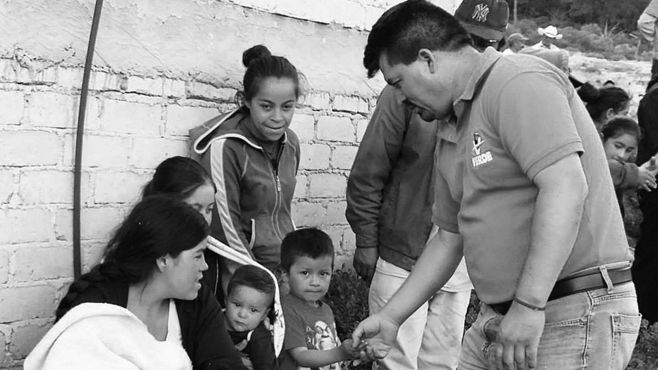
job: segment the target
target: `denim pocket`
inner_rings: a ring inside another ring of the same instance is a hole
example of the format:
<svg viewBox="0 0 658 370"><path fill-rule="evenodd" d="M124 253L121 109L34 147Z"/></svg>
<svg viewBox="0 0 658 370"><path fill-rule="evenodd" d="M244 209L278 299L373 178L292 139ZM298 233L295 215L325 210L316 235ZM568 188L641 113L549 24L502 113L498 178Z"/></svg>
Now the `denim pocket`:
<svg viewBox="0 0 658 370"><path fill-rule="evenodd" d="M584 317L546 323L540 342L538 350L538 369L568 369L581 368L586 362L585 356L587 345L587 335L590 316L584 316Z"/></svg>
<svg viewBox="0 0 658 370"><path fill-rule="evenodd" d="M641 315L615 314L611 314L612 328L612 340L611 369L625 369L631 357L638 335L641 322Z"/></svg>

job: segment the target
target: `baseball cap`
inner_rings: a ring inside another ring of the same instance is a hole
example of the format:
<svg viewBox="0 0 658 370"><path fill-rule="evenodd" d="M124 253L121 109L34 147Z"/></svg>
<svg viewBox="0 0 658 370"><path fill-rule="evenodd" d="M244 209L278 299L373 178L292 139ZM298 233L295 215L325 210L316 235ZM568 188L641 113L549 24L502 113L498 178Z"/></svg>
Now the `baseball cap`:
<svg viewBox="0 0 658 370"><path fill-rule="evenodd" d="M506 0L464 0L457 9L454 16L468 32L484 39L500 41L503 37L503 32L506 30L509 17L509 8Z"/></svg>

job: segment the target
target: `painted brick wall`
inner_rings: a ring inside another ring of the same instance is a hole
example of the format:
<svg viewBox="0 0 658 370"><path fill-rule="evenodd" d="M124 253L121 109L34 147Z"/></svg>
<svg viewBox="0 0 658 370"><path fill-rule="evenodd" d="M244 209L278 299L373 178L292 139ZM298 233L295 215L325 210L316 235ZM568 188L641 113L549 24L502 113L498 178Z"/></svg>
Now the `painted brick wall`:
<svg viewBox="0 0 658 370"><path fill-rule="evenodd" d="M97 262L111 229L124 217L157 164L167 156L188 154L187 130L231 107L244 70L240 63L241 52L252 44L265 43L274 53L286 55L307 77L310 89L298 108L291 127L301 139L302 158L293 208L296 225L319 226L330 234L337 248L337 265L349 264L355 239L344 218L346 177L382 85L381 78L367 80L360 62L368 26L383 10L399 0L311 0L228 0L224 1L150 0L106 0L99 32L86 119L82 181L82 232L84 269ZM72 280L72 201L74 134L85 50L93 8L93 0L18 0L0 2L0 139L0 368L20 367L21 361L52 323L54 309ZM649 70L646 64L613 65L583 58L574 60L578 68L592 78L614 72L622 85L640 91ZM451 11L456 1L436 1Z"/></svg>

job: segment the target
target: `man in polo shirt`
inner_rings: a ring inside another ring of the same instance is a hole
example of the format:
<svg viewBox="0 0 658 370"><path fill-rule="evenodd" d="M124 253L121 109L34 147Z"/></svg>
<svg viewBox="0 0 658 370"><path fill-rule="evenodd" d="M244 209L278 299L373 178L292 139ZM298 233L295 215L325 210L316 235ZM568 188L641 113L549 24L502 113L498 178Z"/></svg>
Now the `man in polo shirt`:
<svg viewBox="0 0 658 370"><path fill-rule="evenodd" d="M401 322L449 279L463 254L472 283L483 304L479 317L465 335L459 369L578 368L582 367L624 369L630 358L640 323L634 289L628 269L631 260L603 149L594 125L565 74L546 61L525 55L503 56L491 48L480 54L469 43L467 33L451 15L424 0L409 0L390 9L373 25L364 54L364 63L371 78L380 68L388 83L400 91L409 102L451 122L440 124L434 221L440 232L429 241L408 279L381 311L362 322L353 333L354 343L367 343L366 353L372 358L383 358Z"/></svg>
<svg viewBox="0 0 658 370"><path fill-rule="evenodd" d="M356 272L364 279L371 282L368 297L370 313L374 314L382 308L409 275L433 229L432 217L434 165L433 155L437 140L437 125L427 112L417 112L404 105L403 98L390 85L381 92L375 110L360 145L349 176L346 195L347 202L346 217L356 235L356 247L353 264ZM450 280L406 320L399 330L396 340L386 358L378 362L378 369L413 370L417 369L452 370L457 369L464 330L464 323L472 288L465 266L462 262ZM508 4L503 0L464 0L454 14L469 33L476 48L481 50L501 42L509 15ZM487 11L487 17L472 16L477 11Z"/></svg>

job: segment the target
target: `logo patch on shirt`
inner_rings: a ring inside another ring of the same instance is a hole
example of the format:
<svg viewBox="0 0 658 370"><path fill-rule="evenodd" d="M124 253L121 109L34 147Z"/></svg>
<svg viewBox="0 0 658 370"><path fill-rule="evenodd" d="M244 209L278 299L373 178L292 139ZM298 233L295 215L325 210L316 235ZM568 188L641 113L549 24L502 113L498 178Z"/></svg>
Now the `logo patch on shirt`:
<svg viewBox="0 0 658 370"><path fill-rule="evenodd" d="M477 131L473 133L472 163L473 167L477 167L481 165L485 164L493 160L493 157L490 151L485 151L487 152L482 153L482 145L487 141Z"/></svg>

